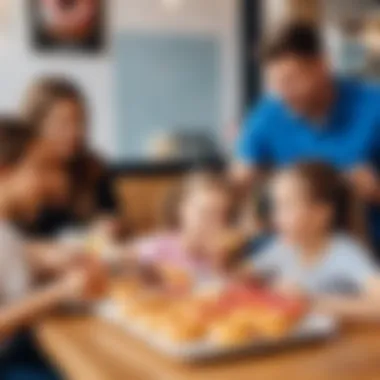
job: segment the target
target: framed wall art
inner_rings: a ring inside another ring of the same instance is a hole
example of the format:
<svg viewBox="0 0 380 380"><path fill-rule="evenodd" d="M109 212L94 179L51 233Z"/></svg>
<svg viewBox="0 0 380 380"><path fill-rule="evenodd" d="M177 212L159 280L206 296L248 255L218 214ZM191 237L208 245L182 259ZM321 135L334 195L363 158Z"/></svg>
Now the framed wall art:
<svg viewBox="0 0 380 380"><path fill-rule="evenodd" d="M60 51L98 52L104 48L105 40L105 6L106 0L30 0L30 5L31 31L33 46L40 51L51 52Z"/></svg>

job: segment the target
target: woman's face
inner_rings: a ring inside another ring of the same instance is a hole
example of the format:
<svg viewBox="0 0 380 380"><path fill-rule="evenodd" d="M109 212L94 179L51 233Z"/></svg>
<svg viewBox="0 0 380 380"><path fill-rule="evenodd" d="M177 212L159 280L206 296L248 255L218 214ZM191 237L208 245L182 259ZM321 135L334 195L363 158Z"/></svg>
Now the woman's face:
<svg viewBox="0 0 380 380"><path fill-rule="evenodd" d="M47 114L41 126L41 136L59 160L69 160L77 154L83 145L85 137L85 126L83 107L76 101L68 99L57 101L51 108Z"/></svg>

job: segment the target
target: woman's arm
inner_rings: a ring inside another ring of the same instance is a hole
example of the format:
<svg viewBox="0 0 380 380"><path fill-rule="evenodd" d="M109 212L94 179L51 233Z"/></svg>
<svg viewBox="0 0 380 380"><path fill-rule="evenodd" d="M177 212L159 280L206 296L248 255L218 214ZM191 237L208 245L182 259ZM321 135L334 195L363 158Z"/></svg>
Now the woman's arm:
<svg viewBox="0 0 380 380"><path fill-rule="evenodd" d="M47 240L37 240L33 241L29 241L26 246L28 259L30 266L35 274L38 276L53 276L62 273L71 263L74 253L74 249L56 242Z"/></svg>
<svg viewBox="0 0 380 380"><path fill-rule="evenodd" d="M72 272L69 276L50 286L35 292L25 298L15 302L8 306L0 307L0 340L5 338L21 327L28 325L41 315L51 310L63 302L78 297L83 293L87 280L85 273L81 272Z"/></svg>
<svg viewBox="0 0 380 380"><path fill-rule="evenodd" d="M95 261L86 260L82 263L78 263L78 267L67 273L64 277L53 284L39 290L31 292L30 295L11 304L0 308L0 339L8 336L20 327L29 325L37 318L53 309L60 304L70 300L91 299L102 294L105 288L106 282L106 277L105 268Z"/></svg>

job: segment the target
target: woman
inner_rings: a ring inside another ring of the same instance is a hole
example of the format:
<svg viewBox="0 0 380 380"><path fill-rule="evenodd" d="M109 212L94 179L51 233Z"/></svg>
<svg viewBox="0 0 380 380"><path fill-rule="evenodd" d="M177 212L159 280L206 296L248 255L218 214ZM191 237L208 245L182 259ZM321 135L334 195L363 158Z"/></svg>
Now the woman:
<svg viewBox="0 0 380 380"><path fill-rule="evenodd" d="M115 213L115 201L111 187L111 177L97 157L92 153L86 143L86 131L89 118L87 112L86 102L82 93L73 83L66 79L51 77L41 79L32 85L26 96L23 109L23 115L31 125L35 126L37 135L42 146L48 149L51 161L62 168L62 177L57 179L57 191L52 192L52 197L40 214L36 223L27 230L35 236L45 237L54 235L65 228L81 225L88 222L97 216Z"/></svg>

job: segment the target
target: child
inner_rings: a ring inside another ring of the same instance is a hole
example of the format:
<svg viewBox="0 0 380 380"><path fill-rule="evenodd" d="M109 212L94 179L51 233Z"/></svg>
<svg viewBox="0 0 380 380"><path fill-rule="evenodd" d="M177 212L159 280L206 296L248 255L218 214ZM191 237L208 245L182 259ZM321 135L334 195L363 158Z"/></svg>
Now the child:
<svg viewBox="0 0 380 380"><path fill-rule="evenodd" d="M95 279L88 270L78 268L45 288L37 290L30 288L33 281L33 269L26 254L23 238L15 226L13 221L31 220L38 210L45 196L45 191L49 188L50 168L35 149L33 137L27 127L20 121L6 117L0 117L0 371L4 378L11 378L15 373L19 376L33 375L44 380L47 371L42 364L34 361L29 362L25 357L25 348L22 353L22 358L18 358L11 345L14 336L23 328L29 326L37 317L63 302L79 297L87 292ZM22 373L21 362L26 373ZM30 357L37 358L36 354Z"/></svg>
<svg viewBox="0 0 380 380"><path fill-rule="evenodd" d="M256 271L273 275L280 290L294 292L305 292L314 299L317 308L343 318L380 318L379 294L380 282L377 272L366 249L345 233L344 223L347 219L347 212L349 197L345 184L334 169L322 163L303 163L285 170L275 176L271 189L273 222L278 236L261 254L254 259L254 266Z"/></svg>
<svg viewBox="0 0 380 380"><path fill-rule="evenodd" d="M211 275L213 271L221 269L228 259L234 245L239 243L239 239L230 229L232 199L229 185L223 177L217 174L201 172L190 175L184 182L179 195L169 211L171 222L171 227L169 231L162 232L150 237L140 239L134 243L132 249L140 264L152 266L177 268L198 278Z"/></svg>

